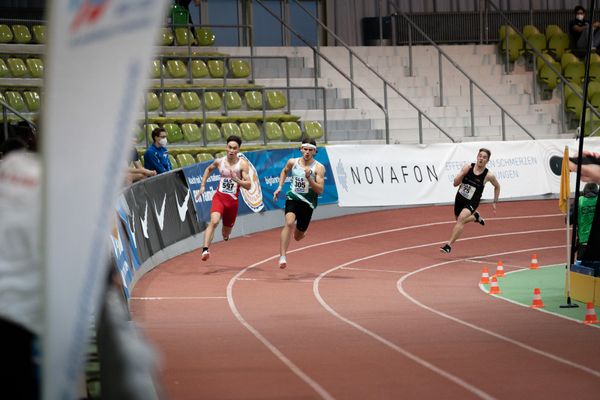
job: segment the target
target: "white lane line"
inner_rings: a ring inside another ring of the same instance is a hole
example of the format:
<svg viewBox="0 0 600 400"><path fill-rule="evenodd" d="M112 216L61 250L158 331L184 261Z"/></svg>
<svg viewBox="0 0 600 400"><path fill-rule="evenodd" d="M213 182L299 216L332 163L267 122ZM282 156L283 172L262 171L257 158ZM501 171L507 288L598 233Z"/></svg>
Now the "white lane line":
<svg viewBox="0 0 600 400"><path fill-rule="evenodd" d="M483 261L470 259L465 259L464 261L475 263L484 264L493 266L494 264L494 262L487 261ZM520 270L524 270L529 268L527 267L519 266L517 265L507 264L503 264L504 267L510 268L514 268ZM508 273L506 270L505 273Z"/></svg>
<svg viewBox="0 0 600 400"><path fill-rule="evenodd" d="M358 271L379 272L389 273L400 274L405 274L409 272L409 271L386 270L381 269L361 268L344 267L340 269L347 270ZM311 283L313 282L312 280Z"/></svg>
<svg viewBox="0 0 600 400"><path fill-rule="evenodd" d="M233 314L243 326L247 329L285 365L302 380L320 395L323 399L334 399L328 392L284 355L279 349L271 343L255 328L243 318L237 307L233 298L233 288L237 280L246 272L262 264L278 259L278 254L257 262L244 268L231 278L227 287L227 295L228 303ZM428 223L408 226L341 238L305 246L289 251L288 254L337 243L363 238L419 228L424 228L434 226L454 224L457 222L451 221ZM505 219L542 218L562 216L562 214L547 214L543 215L525 215L510 217L498 218ZM435 244L441 244L445 242L439 242ZM277 268L274 264L272 268ZM464 240L469 240L469 238L465 238Z"/></svg>
<svg viewBox="0 0 600 400"><path fill-rule="evenodd" d="M214 296L192 297L171 297L166 296L162 297L130 297L130 300L146 300L150 301L157 300L200 300L221 299L225 299L228 297L224 296Z"/></svg>
<svg viewBox="0 0 600 400"><path fill-rule="evenodd" d="M447 314L438 310L432 308L420 302L411 296L404 290L403 285L404 281L410 277L424 271L446 265L458 262L464 260L451 260L444 262L430 265L414 271L400 278L397 282L397 288L400 293L409 300L418 306L440 316L496 338L507 342L524 349L572 367L600 378L600 371L595 370L531 346L519 341L478 326ZM539 250L559 248L564 248L565 245L553 246L512 251L473 257L474 259L488 257L534 251Z"/></svg>

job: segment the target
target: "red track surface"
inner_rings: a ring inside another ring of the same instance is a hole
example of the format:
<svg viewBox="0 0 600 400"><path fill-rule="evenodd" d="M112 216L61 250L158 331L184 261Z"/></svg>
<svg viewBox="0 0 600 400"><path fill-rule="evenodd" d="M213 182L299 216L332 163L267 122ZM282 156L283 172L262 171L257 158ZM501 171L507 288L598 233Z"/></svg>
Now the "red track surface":
<svg viewBox="0 0 600 400"><path fill-rule="evenodd" d="M448 239L453 224L451 207L427 207L370 213L312 222L306 240L291 245L286 271L276 266L280 229L272 230L212 245L210 261L203 263L198 250L168 261L144 276L135 288L131 302L131 313L163 357L161 382L169 399L466 399L470 398L529 399L600 399L600 330L530 309L523 308L483 293L478 286L482 264L474 261L488 260L492 266L501 258L506 265L528 267L531 253L537 252L541 265L564 262L564 218L558 214L557 201L502 202L494 219L489 206L481 206L482 215L488 218L485 227L470 223L450 255L439 254L438 247Z"/></svg>

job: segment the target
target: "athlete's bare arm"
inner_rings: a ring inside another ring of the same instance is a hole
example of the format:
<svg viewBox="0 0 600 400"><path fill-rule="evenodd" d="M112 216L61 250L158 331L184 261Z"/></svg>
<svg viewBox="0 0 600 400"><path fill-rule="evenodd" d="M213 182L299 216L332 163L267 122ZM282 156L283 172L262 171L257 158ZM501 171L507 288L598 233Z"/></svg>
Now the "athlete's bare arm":
<svg viewBox="0 0 600 400"><path fill-rule="evenodd" d="M295 160L294 158L288 160L285 166L282 170L279 177L279 183L278 187L275 191L273 196L274 200L277 200L278 195L281 191L284 184L287 176L293 167Z"/></svg>
<svg viewBox="0 0 600 400"><path fill-rule="evenodd" d="M320 163L315 169L315 178L313 179L310 178L310 169L308 169L307 178L310 188L319 195L323 193L324 189L324 177L325 171L323 166Z"/></svg>
<svg viewBox="0 0 600 400"><path fill-rule="evenodd" d="M247 161L242 159L241 162L240 171L241 175L241 179L236 176L232 173L232 180L238 184L238 185L247 190L250 190L252 183L249 177L249 166L247 162Z"/></svg>
<svg viewBox="0 0 600 400"><path fill-rule="evenodd" d="M470 168L470 166L469 164L465 164L461 169L460 171L455 177L453 181L453 186L458 186L462 183L462 179L465 177L468 172Z"/></svg>
<svg viewBox="0 0 600 400"><path fill-rule="evenodd" d="M219 161L220 160L216 159L205 169L201 183L200 190L200 194L202 194L205 190L205 185L208 178L213 171L219 167Z"/></svg>
<svg viewBox="0 0 600 400"><path fill-rule="evenodd" d="M498 201L500 193L500 185L495 176L491 171L488 171L488 173L486 176L486 180L490 182L494 187L494 199L492 205L494 211L494 213L496 209L496 205Z"/></svg>

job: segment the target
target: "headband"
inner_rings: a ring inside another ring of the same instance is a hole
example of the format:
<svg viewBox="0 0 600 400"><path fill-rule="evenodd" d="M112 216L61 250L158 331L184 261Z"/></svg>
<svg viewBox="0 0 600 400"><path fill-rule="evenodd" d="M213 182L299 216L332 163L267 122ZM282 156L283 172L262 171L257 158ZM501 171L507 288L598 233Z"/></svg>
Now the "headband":
<svg viewBox="0 0 600 400"><path fill-rule="evenodd" d="M301 148L305 148L314 149L316 150L317 148L318 147L310 143L303 143L301 146Z"/></svg>

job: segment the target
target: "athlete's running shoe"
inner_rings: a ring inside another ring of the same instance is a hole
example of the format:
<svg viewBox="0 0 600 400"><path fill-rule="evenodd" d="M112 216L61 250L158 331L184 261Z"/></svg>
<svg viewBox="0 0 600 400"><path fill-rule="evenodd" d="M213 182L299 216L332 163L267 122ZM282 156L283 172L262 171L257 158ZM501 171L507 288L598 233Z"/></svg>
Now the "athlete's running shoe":
<svg viewBox="0 0 600 400"><path fill-rule="evenodd" d="M225 236L226 235L223 235L223 239L224 241L228 241L229 239L229 235Z"/></svg>
<svg viewBox="0 0 600 400"><path fill-rule="evenodd" d="M202 252L201 260L203 261L207 261L209 259L210 255L209 250L207 249Z"/></svg>
<svg viewBox="0 0 600 400"><path fill-rule="evenodd" d="M445 253L450 253L451 251L452 250L450 245L448 244L443 245L445 246L440 247L440 252Z"/></svg>
<svg viewBox="0 0 600 400"><path fill-rule="evenodd" d="M285 256L281 256L279 260L279 268L281 269L285 269L287 267L287 263L286 258Z"/></svg>
<svg viewBox="0 0 600 400"><path fill-rule="evenodd" d="M474 215L475 219L475 221L482 225L483 226L485 225L485 221L477 211L475 211L473 215Z"/></svg>

